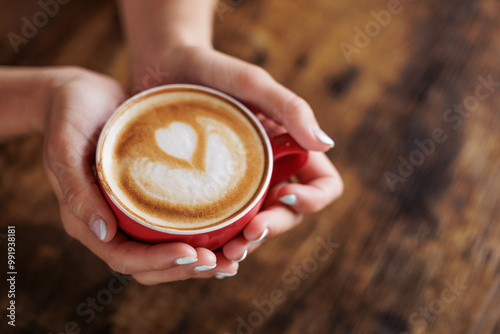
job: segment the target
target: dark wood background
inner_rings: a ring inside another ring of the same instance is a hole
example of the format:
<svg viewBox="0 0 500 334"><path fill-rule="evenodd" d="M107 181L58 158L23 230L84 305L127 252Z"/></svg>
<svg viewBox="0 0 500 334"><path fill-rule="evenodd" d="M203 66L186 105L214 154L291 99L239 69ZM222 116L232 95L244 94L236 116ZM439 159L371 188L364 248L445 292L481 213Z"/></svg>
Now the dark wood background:
<svg viewBox="0 0 500 334"><path fill-rule="evenodd" d="M237 277L221 280L191 280L147 288L132 281L120 292L110 294L108 285L114 276L105 264L61 229L57 204L43 173L40 137L19 138L0 145L0 229L1 269L6 263L5 235L7 225L17 226L17 310L16 333L72 333L81 328L82 333L472 333L500 333L500 133L500 86L457 124L445 120L447 109L474 100L479 76L500 82L500 1L490 0L464 1L401 0L402 12L393 15L385 28L378 30L371 12L383 10L395 0L359 1L303 0L222 0L216 17L215 42L216 48L264 67L280 81L310 102L324 128L338 144L328 155L343 175L346 190L343 197L320 213L307 217L299 227L267 242L241 264ZM1 1L0 17L0 63L14 66L78 65L114 76L125 84L128 78L127 59L115 4L110 0L71 0L16 54L6 36L10 32L20 34L23 16L30 18L42 8L34 1ZM397 173L401 158L418 157L416 141L430 139L435 129L442 129L446 137L422 163L392 191L386 179L386 172ZM349 63L341 50L341 45L355 45L355 27L365 30L367 24L372 37L357 49ZM2 269L0 333L13 332L4 315L7 301L4 269ZM335 243L326 257L314 258L319 246L328 242ZM99 310L91 320L89 302L96 297Z"/></svg>

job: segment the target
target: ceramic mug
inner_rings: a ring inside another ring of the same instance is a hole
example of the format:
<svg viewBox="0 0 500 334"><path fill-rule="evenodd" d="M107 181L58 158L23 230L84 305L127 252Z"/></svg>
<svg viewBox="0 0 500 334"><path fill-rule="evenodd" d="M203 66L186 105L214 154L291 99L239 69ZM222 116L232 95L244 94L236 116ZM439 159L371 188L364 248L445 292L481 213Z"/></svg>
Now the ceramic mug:
<svg viewBox="0 0 500 334"><path fill-rule="evenodd" d="M244 228L259 211L264 201L269 188L273 185L286 180L300 170L308 158L308 152L297 144L287 133L270 139L261 124L255 116L245 105L228 95L213 89L201 86L184 84L178 84L152 88L132 97L119 106L103 128L98 143L96 153L96 171L98 183L106 199L116 216L118 225L121 230L134 239L149 243L174 242L184 242L196 247L203 247L214 250L222 246L240 233ZM154 93L163 92L167 94L178 89L187 89L209 94L216 97L237 107L238 111L245 114L260 134L262 139L262 143L265 147L267 167L263 185L251 202L239 214L224 222L213 226L191 230L182 230L152 225L126 208L114 197L113 192L104 180L102 170L102 148L110 129L119 117L127 110L127 106Z"/></svg>

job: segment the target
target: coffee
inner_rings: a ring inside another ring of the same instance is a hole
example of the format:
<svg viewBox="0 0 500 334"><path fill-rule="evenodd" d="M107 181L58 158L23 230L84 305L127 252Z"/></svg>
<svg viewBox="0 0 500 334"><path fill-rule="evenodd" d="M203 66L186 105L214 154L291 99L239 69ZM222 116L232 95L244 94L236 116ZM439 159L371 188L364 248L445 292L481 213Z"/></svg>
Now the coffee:
<svg viewBox="0 0 500 334"><path fill-rule="evenodd" d="M220 224L236 216L250 205L261 190L269 167L267 147L264 143L261 132L256 127L255 121L241 111L237 105L214 94L194 88L177 88L164 89L143 95L124 105L109 122L101 150L100 169L104 187L129 214L151 225L181 230L195 230Z"/></svg>

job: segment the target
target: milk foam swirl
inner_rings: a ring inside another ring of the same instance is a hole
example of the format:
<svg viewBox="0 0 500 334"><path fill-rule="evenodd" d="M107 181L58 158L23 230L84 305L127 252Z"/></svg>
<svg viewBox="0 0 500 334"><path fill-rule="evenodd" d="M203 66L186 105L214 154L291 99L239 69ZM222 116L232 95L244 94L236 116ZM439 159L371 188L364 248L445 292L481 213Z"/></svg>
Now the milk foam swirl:
<svg viewBox="0 0 500 334"><path fill-rule="evenodd" d="M112 154L103 166L106 181L118 202L152 225L181 229L193 229L207 227L227 220L245 208L259 190L266 171L266 153L260 135L247 117L230 105L216 98L187 92L176 94L158 94L138 102L128 109L108 134L114 141L109 140L102 150Z"/></svg>
<svg viewBox="0 0 500 334"><path fill-rule="evenodd" d="M203 168L197 168L191 161L197 142L197 134L187 123L173 122L169 127L156 130L155 135L158 146L169 155L185 160L189 164L189 168L179 168L165 160L157 161L147 157L132 161L129 171L131 177L143 193L156 199L175 204L186 204L191 205L210 204L223 198L245 175L246 167L246 155L237 153L245 150L241 140L228 126L206 117L200 117L195 120L201 124L205 124L206 148Z"/></svg>

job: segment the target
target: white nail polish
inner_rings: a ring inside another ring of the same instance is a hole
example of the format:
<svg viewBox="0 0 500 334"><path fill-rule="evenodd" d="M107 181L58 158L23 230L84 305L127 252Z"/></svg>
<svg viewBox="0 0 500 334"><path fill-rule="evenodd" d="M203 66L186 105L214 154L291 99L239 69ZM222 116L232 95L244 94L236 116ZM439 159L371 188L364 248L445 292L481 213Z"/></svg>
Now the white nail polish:
<svg viewBox="0 0 500 334"><path fill-rule="evenodd" d="M294 194L290 194L283 196L279 198L279 201L287 205L294 205L296 204L298 199L296 195Z"/></svg>
<svg viewBox="0 0 500 334"><path fill-rule="evenodd" d="M197 266L193 269L196 271L202 272L200 271L207 271L215 268L218 265L214 264L216 265L210 266L205 265Z"/></svg>
<svg viewBox="0 0 500 334"><path fill-rule="evenodd" d="M251 243L257 243L261 241L268 235L269 231L269 230L267 227L262 234L258 239L251 241Z"/></svg>
<svg viewBox="0 0 500 334"><path fill-rule="evenodd" d="M92 230L101 241L105 239L107 231L106 226L106 224L104 220L97 218L92 224L91 228Z"/></svg>
<svg viewBox="0 0 500 334"><path fill-rule="evenodd" d="M107 230L105 221L103 220L102 219L100 223L101 233L101 240L104 240L107 234Z"/></svg>
<svg viewBox="0 0 500 334"><path fill-rule="evenodd" d="M242 256L237 260L233 261L234 262L238 262L238 263L242 261L247 257L248 251L249 250L245 250Z"/></svg>
<svg viewBox="0 0 500 334"><path fill-rule="evenodd" d="M330 146L332 149L335 145L335 144L332 138L329 137L323 130L319 129L315 129L314 132L315 135L318 140L323 143Z"/></svg>
<svg viewBox="0 0 500 334"><path fill-rule="evenodd" d="M194 263L199 259L197 259L190 257L183 257L175 260L175 263L179 265L182 265Z"/></svg>
<svg viewBox="0 0 500 334"><path fill-rule="evenodd" d="M223 279L227 277L232 277L236 275L237 273L238 272L231 273L233 274L220 272L215 275L216 280L217 279Z"/></svg>

